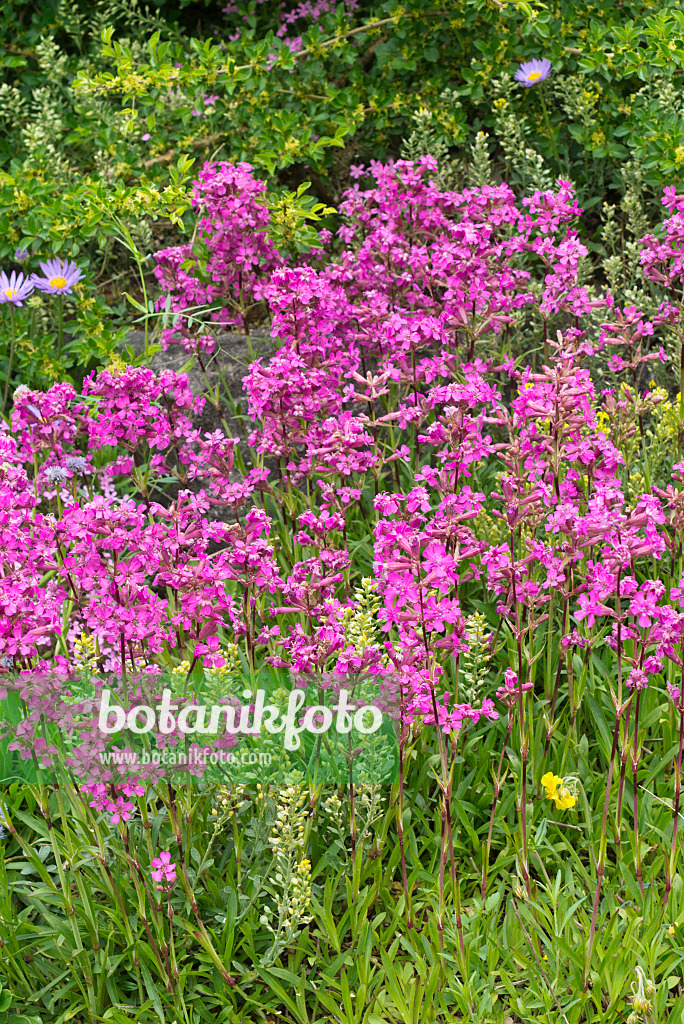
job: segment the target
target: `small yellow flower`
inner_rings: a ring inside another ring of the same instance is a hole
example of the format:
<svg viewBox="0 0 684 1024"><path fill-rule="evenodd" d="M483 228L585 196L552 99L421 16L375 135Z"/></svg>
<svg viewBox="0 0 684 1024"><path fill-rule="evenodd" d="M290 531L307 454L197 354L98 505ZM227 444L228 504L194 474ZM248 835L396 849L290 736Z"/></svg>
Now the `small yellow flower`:
<svg viewBox="0 0 684 1024"><path fill-rule="evenodd" d="M546 791L546 795L549 799L553 799L557 788L562 783L562 779L551 772L548 772L542 777L541 782Z"/></svg>
<svg viewBox="0 0 684 1024"><path fill-rule="evenodd" d="M564 785L560 786L556 795L554 798L556 803L556 808L560 810L565 810L574 807L576 803L576 798Z"/></svg>
<svg viewBox="0 0 684 1024"><path fill-rule="evenodd" d="M562 778L548 771L542 778L541 783L545 789L545 794L546 798L554 801L556 805L556 810L565 810L574 807L576 803L576 797Z"/></svg>

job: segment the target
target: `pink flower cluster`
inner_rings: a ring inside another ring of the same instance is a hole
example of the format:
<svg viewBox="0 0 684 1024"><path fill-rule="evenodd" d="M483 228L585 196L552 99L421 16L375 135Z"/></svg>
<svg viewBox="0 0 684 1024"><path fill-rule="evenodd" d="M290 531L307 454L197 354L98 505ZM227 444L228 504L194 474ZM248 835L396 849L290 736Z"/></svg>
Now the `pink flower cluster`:
<svg viewBox="0 0 684 1024"><path fill-rule="evenodd" d="M524 638L560 614L563 651L606 644L619 651L629 686L641 689L661 673L666 658L681 665L684 581L668 590L663 562L676 561L684 527L684 462L672 467L672 485L635 496L625 492L620 438L636 431L660 399L637 391L641 364L663 357L655 334L680 316L674 299L649 322L638 311L591 297L577 280L584 250L574 225L580 213L568 182L518 202L508 186L442 192L433 181L433 160L370 166L374 186L346 193L337 251L324 266L287 265L264 235L270 215L258 201L265 188L246 165L206 165L194 195L209 260L200 276L191 271L188 247L158 253L159 309L169 304L179 317L164 339L192 350L212 345L185 312L210 303L215 324L242 326L245 310L256 301L269 305L275 355L255 360L244 379L255 468L238 474L238 440L219 431L202 435L193 424L203 402L191 393L186 375L135 368L88 377L80 393L62 383L44 393L16 390L11 430L0 432L0 665L29 708L12 746L48 766L55 754L40 732L46 719L68 734L92 708L70 696L82 632L96 640L98 668L128 674L132 704L145 702L161 664L222 665L226 645L236 643L251 664L269 663L322 679L336 673L392 673L399 685L404 722L435 724L446 733L498 716L492 695L509 708L533 684L523 658L475 704L461 698L452 670L469 648L468 617L479 607L504 620L522 653ZM93 726L74 749L71 764L86 779L95 806L126 822L140 779L155 778L155 768L136 774L98 764L104 741ZM666 225L666 241L644 239L643 264L681 285L677 213ZM548 366L518 367L511 331L521 314L539 325L549 350ZM364 610L354 595L358 559L364 551L379 608L363 643L349 626ZM608 365L629 384L597 393L585 359L602 359L605 346L625 352ZM593 337L591 324L601 304L611 315Z"/></svg>
<svg viewBox="0 0 684 1024"><path fill-rule="evenodd" d="M270 220L270 213L259 201L266 191L266 185L252 176L250 164L205 165L195 185L192 203L201 213L196 237L207 253L202 276L192 272L199 263L191 245L176 246L157 253L155 273L163 292L156 309L179 313L184 310L212 305L211 320L224 327L244 328L244 313L263 298L265 285L273 272L283 265L283 259L264 233ZM186 314L172 327L164 328L161 343L181 342L188 352L205 350L211 352L214 344L211 332L195 324Z"/></svg>

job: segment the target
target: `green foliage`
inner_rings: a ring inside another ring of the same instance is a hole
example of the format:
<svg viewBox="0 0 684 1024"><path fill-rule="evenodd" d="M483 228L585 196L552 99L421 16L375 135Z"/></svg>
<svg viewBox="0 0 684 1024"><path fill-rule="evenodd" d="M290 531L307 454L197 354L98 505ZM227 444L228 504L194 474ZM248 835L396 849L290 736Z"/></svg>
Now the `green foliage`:
<svg viewBox="0 0 684 1024"><path fill-rule="evenodd" d="M480 896L480 875L492 795L491 765L505 734L506 720L462 735L454 771L453 807L456 853L461 870L462 912L466 962L460 966L453 904L440 938L436 915L439 833L433 749L426 735L413 750L404 811L408 880L416 925L408 928L398 849L394 836L399 786L357 792L356 857L351 857L349 794L311 789L296 773L279 781L268 777L245 787L176 788L188 882L172 894L173 919L148 898L141 880L158 849L177 850L168 797L138 801L144 814L124 844L124 829L109 828L65 777L59 789L13 784L3 794L11 829L0 863L0 933L4 969L17 1009L56 1024L68 1019L125 1020L125 1007L135 1006L138 1021L266 1021L281 1014L294 1021L471 1022L613 1023L630 1015L641 992L654 1009L639 1020L679 1021L682 1011L684 884L677 872L667 907L662 907L663 853L672 831L670 767L678 744L670 699L656 688L643 692L643 746L653 751L639 773L639 798L644 896L635 875L629 773L621 830L614 817L618 779L614 779L611 800L609 858L587 988L583 982L610 743L611 704L605 685L615 669L607 657L575 658L578 714L570 727L567 689L563 687L558 704L565 709L547 752L543 692L536 701L530 771L536 780L549 768L577 779L578 804L571 811L557 811L543 795L529 794L528 823L531 888L527 894L516 875L515 782L506 780L497 814L487 895ZM556 652L538 639L539 675ZM163 944L179 975L167 984ZM519 741L514 732L506 756L513 770ZM189 893L195 900L207 934L199 931ZM216 960L232 979L222 979Z"/></svg>
<svg viewBox="0 0 684 1024"><path fill-rule="evenodd" d="M28 1016L14 1011L16 1005L13 999L11 992L3 986L2 980L0 980L0 1024L41 1024L40 1018L36 1016Z"/></svg>

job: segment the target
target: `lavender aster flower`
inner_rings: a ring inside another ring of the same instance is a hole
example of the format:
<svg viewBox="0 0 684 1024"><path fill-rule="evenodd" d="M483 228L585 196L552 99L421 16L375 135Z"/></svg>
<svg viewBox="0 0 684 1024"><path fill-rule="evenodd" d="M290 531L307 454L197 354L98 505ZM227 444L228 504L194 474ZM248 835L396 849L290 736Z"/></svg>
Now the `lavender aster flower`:
<svg viewBox="0 0 684 1024"><path fill-rule="evenodd" d="M3 270L0 274L0 302L10 302L17 306L22 306L24 300L32 293L34 286L33 282L25 277L23 273L12 272L9 277Z"/></svg>
<svg viewBox="0 0 684 1024"><path fill-rule="evenodd" d="M29 258L30 254L27 250L20 248L16 248L14 255L16 262L25 262Z"/></svg>
<svg viewBox="0 0 684 1024"><path fill-rule="evenodd" d="M549 77L552 69L552 63L547 59L536 59L522 63L515 74L515 80L521 83L528 88Z"/></svg>
<svg viewBox="0 0 684 1024"><path fill-rule="evenodd" d="M84 275L74 262L53 259L40 263L44 278L34 274L32 279L35 286L44 292L58 294L71 293L74 286Z"/></svg>

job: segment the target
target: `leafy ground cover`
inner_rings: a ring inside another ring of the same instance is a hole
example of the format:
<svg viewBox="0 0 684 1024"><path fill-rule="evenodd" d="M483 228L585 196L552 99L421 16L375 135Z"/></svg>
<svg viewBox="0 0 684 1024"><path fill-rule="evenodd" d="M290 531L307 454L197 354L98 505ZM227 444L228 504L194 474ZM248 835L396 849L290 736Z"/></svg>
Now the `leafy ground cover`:
<svg viewBox="0 0 684 1024"><path fill-rule="evenodd" d="M682 874L684 385L683 281L684 197L679 188L681 13L676 5L402 5L347 5L262 5L58 6L4 8L4 269L0 275L3 426L0 432L0 701L0 1020L32 1022L420 1022L664 1022L684 1019ZM240 395L215 338L228 330L248 337ZM348 693L355 708L341 732L321 732L339 711ZM184 371L149 368L180 348ZM363 707L378 707L383 729L370 732ZM132 325L144 331L141 351L126 346ZM271 722L249 732L266 699Z"/></svg>

